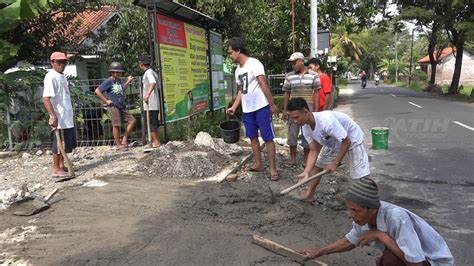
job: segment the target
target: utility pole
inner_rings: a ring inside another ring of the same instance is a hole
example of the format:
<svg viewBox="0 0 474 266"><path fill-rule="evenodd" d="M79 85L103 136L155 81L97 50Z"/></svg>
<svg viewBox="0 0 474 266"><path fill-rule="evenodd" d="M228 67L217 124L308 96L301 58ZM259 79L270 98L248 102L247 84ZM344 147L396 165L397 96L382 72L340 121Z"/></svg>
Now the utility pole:
<svg viewBox="0 0 474 266"><path fill-rule="evenodd" d="M295 30L295 8L294 4L295 0L293 0L291 1L292 5L292 53L296 52L295 51L295 41L296 37Z"/></svg>
<svg viewBox="0 0 474 266"><path fill-rule="evenodd" d="M310 19L311 17L311 37L310 35L311 41L311 50L310 55L312 58L316 57L317 53L317 34L318 30L317 23L318 23L317 18L317 9L318 1L316 0L311 0L311 6L310 10L311 14Z"/></svg>
<svg viewBox="0 0 474 266"><path fill-rule="evenodd" d="M397 32L395 32L395 59L396 69L395 78L395 82L398 82L398 57L397 53L398 55L397 48Z"/></svg>
<svg viewBox="0 0 474 266"><path fill-rule="evenodd" d="M408 85L411 85L412 77L412 71L413 55L413 47L414 37L414 33L415 29L413 27L412 31L411 42L410 58L409 75Z"/></svg>

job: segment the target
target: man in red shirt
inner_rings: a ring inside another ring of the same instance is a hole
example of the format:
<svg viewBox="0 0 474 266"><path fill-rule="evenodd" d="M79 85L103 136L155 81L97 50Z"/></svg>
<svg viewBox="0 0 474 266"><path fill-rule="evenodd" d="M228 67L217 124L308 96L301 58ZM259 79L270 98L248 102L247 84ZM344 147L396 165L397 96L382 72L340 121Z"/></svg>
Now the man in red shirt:
<svg viewBox="0 0 474 266"><path fill-rule="evenodd" d="M321 68L322 64L321 60L317 58L313 58L309 60L308 65L309 68L317 73L318 73L320 79L321 87L319 95L320 98L319 103L319 107L313 106L313 110L318 112L320 111L329 110L333 99L332 98L331 90L332 88L332 83L331 79L326 73L322 72ZM316 102L313 98L313 103L317 103Z"/></svg>

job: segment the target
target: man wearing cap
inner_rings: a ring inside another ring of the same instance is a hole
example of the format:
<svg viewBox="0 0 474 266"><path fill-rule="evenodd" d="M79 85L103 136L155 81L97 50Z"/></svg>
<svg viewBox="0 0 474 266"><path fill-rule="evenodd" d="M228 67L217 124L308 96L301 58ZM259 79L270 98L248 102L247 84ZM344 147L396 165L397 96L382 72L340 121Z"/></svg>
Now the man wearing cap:
<svg viewBox="0 0 474 266"><path fill-rule="evenodd" d="M321 88L319 92L319 106L316 105L316 101L313 101L313 111L319 111L330 110L333 100L333 95L331 94L332 88L332 83L331 79L327 74L323 72L321 67L323 66L321 60L317 58L311 58L308 63L308 67L319 75L320 82L321 84Z"/></svg>
<svg viewBox="0 0 474 266"><path fill-rule="evenodd" d="M143 86L143 105L145 110L149 112L150 120L150 129L149 127L152 143L147 144L149 147L154 148L161 146L158 130L158 118L160 107L160 103L158 89L161 87L157 85L159 81L157 73L151 68L151 57L147 55L143 55L139 57L139 68L144 72L142 80Z"/></svg>
<svg viewBox="0 0 474 266"><path fill-rule="evenodd" d="M445 241L425 220L408 210L393 204L379 200L378 186L372 179L364 177L352 183L347 194L346 205L353 222L352 230L342 238L331 244L319 249L307 248L302 252L305 258L310 259L333 253L343 252L366 245L374 246L384 250L382 255L377 261L377 265L453 265L453 257Z"/></svg>
<svg viewBox="0 0 474 266"><path fill-rule="evenodd" d="M68 86L68 82L67 78L63 73L68 62L68 59L65 53L61 52L53 52L50 57L50 61L52 66L52 70L48 72L44 79L43 102L45 108L49 114L49 124L53 130L60 130L60 135L64 144L65 153L70 153L77 146L76 141L76 135L74 125L74 116L70 92ZM52 177L55 178L60 178L68 176L68 169L64 165L64 158L59 153L54 132L52 135L52 158L53 162Z"/></svg>
<svg viewBox="0 0 474 266"><path fill-rule="evenodd" d="M302 98L292 98L288 104L287 109L291 118L296 123L302 126L302 130L304 137L309 144L309 152L306 166L304 172L296 176L301 180L324 170L330 173L335 171L347 153L348 156L350 175L352 179L358 179L370 174L370 170L368 160L368 155L364 146L364 135L361 129L350 117L343 113L334 111L310 112L307 102ZM321 177L315 179L309 184L308 189L302 196L302 200L309 202L314 201L314 195L316 188L320 181Z"/></svg>
<svg viewBox="0 0 474 266"><path fill-rule="evenodd" d="M286 75L282 90L284 91L284 101L283 120L288 122L288 134L287 143L290 147L290 165L296 165L298 137L301 129L301 126L296 123L291 119L288 119L287 106L289 99L297 97L301 97L310 103L309 106L313 106L313 99L316 99L316 105L319 101L319 91L321 87L319 77L317 73L307 68L304 63L304 55L299 52L294 52L288 60L291 64L293 70ZM302 144L304 149L304 161L306 161L309 150L308 142L303 138Z"/></svg>
<svg viewBox="0 0 474 266"><path fill-rule="evenodd" d="M265 142L268 154L271 181L277 181L279 178L276 166L276 148L273 140L275 136L273 128L272 117L278 110L277 106L275 105L265 77L265 73L263 65L260 61L254 58L250 57L247 49L242 39L238 37L234 37L229 40L228 54L232 61L238 64L235 74L236 82L239 89L235 100L232 107L228 108L227 112L233 114L242 101L243 121L247 136L251 141L252 150L256 164L246 169L249 171L254 171L259 172L263 171L263 167L258 136L258 131Z"/></svg>
<svg viewBox="0 0 474 266"><path fill-rule="evenodd" d="M133 78L132 76L128 76L127 80L123 85L121 78L124 72L125 72L121 63L117 62L112 62L109 66L110 77L102 82L100 86L95 91L96 95L108 106L108 110L113 128L113 134L115 143L118 151L122 151L127 150L128 146L127 142L128 138L136 124L136 121L134 117L127 112L125 98L126 96L124 90L127 89ZM120 127L123 119L128 123L122 141L120 141Z"/></svg>

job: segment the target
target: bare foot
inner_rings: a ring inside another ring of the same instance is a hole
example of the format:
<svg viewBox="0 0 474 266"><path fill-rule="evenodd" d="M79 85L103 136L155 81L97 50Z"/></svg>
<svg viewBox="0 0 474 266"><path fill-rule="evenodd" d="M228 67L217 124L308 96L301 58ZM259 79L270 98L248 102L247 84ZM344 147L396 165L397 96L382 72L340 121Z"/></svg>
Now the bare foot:
<svg viewBox="0 0 474 266"><path fill-rule="evenodd" d="M314 195L309 195L307 194L309 193L305 192L303 193L302 193L299 199L302 201L309 203L311 203L315 201Z"/></svg>
<svg viewBox="0 0 474 266"><path fill-rule="evenodd" d="M253 165L253 166L248 167L250 166L248 166L244 168L244 171L251 172L262 172L263 170L262 166Z"/></svg>
<svg viewBox="0 0 474 266"><path fill-rule="evenodd" d="M270 172L271 176L270 180L273 181L278 181L279 179L279 175L277 171L275 170L271 171Z"/></svg>

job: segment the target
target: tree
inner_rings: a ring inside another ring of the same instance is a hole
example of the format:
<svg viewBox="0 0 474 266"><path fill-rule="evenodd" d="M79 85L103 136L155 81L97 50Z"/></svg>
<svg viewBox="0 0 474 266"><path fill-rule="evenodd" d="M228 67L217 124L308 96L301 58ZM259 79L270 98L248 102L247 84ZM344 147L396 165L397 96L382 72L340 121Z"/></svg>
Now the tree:
<svg viewBox="0 0 474 266"><path fill-rule="evenodd" d="M76 36L75 31L79 23L71 23L73 17L79 12L87 8L95 8L99 5L94 2L76 2L72 3L61 0L0 0L0 22L2 26L0 30L0 72L4 72L7 69L15 65L19 60L26 60L31 63L35 63L43 59L54 50L63 50L61 51L74 50L76 47L76 41L79 36Z"/></svg>
<svg viewBox="0 0 474 266"><path fill-rule="evenodd" d="M18 0L0 0L0 25L3 25L0 29L0 72L4 72L11 64L12 59L16 56L21 48L20 43L15 40L16 34L23 24L27 24L37 18L50 11L53 6L59 4L61 0L53 1L40 1Z"/></svg>
<svg viewBox="0 0 474 266"><path fill-rule="evenodd" d="M93 47L88 47L89 52L100 55L102 62L106 65L114 61L118 61L122 63L129 74L136 75L141 75L141 72L138 68L138 56L149 53L147 26L147 13L146 9L135 6L130 3L114 0L104 2L107 4L114 4L120 15L120 20L116 23L110 25L99 32L98 36L92 36L95 44Z"/></svg>
<svg viewBox="0 0 474 266"><path fill-rule="evenodd" d="M363 45L358 39L357 34L350 32L350 28L353 24L352 19L346 18L341 24L337 25L332 33L331 40L332 47L331 48L331 55L334 55L342 57L348 57L355 61L361 61Z"/></svg>
<svg viewBox="0 0 474 266"><path fill-rule="evenodd" d="M456 49L455 55L456 61L451 85L449 89L449 94L457 94L462 64L462 56L465 43L467 39L474 37L474 7L469 0L447 0L431 2L432 1L420 1L402 0L398 2L402 10L401 14L403 19L414 19L418 25L430 28L430 32L427 35L429 40L428 49L428 53L430 57L430 64L432 69L430 83L433 86L435 79L436 67L437 61L444 45L438 45L438 49L436 49L440 32L445 29L448 33L449 39L451 43ZM437 50L437 55L434 54Z"/></svg>
<svg viewBox="0 0 474 266"><path fill-rule="evenodd" d="M224 40L234 36L243 37L252 55L260 59L269 73L280 73L285 71L285 63L292 51L292 38L295 38L296 50L308 55L310 50L310 0L295 0L295 32L292 34L291 7L291 1L284 0L268 1L259 0L255 1L244 0L240 1L225 0L221 1L189 0L184 0L183 3L215 18L224 24L223 31ZM367 1L344 1L328 0L318 3L318 29L332 29L347 17L355 17L349 33L353 33L362 29L373 22L372 17L378 10Z"/></svg>
<svg viewBox="0 0 474 266"><path fill-rule="evenodd" d="M447 0L446 3L445 13L446 19L444 20L444 24L447 31L450 42L456 49L455 52L455 66L451 84L448 91L449 94L457 94L458 90L462 66L463 51L466 40L474 38L474 5L467 0Z"/></svg>
<svg viewBox="0 0 474 266"><path fill-rule="evenodd" d="M428 53L430 60L431 72L430 81L430 85L435 84L436 73L436 69L441 52L445 46L438 43L438 38L442 30L443 23L442 20L444 18L438 16L442 11L443 7L439 1L433 4L426 1L417 1L403 0L399 2L401 10L400 14L400 19L414 20L419 27L427 29L425 35L428 40Z"/></svg>

